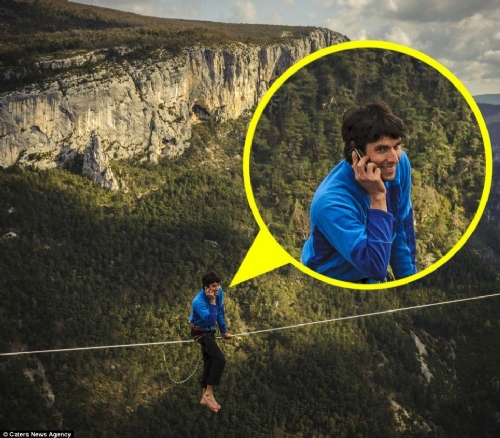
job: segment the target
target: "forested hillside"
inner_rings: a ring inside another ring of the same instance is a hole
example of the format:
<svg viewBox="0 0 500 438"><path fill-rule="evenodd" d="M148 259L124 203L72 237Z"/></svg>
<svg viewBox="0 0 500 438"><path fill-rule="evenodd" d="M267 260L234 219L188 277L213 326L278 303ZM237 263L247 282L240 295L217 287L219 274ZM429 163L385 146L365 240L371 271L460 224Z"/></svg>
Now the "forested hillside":
<svg viewBox="0 0 500 438"><path fill-rule="evenodd" d="M428 65L405 54L377 49L364 49L330 54L302 68L277 91L265 109L257 127L252 148L251 168L252 184L257 201L273 234L299 259L302 247L309 233L308 209L316 188L329 172L343 157L343 144L340 132L342 116L347 109L357 105L383 100L407 125L407 136L402 145L412 164L412 194L417 242L417 264L420 270L428 266L448 252L460 239L476 212L484 185L485 152L477 122L465 99L450 81Z"/></svg>
<svg viewBox="0 0 500 438"><path fill-rule="evenodd" d="M154 51L159 49L171 55L179 54L185 48L200 45L210 47L234 44L238 42L263 45L304 36L312 27L278 26L208 22L143 16L116 10L60 0L3 0L0 4L0 59L0 91L9 90L44 79L52 77L64 70L87 73L104 60L118 58L130 61L139 58L154 56ZM49 65L51 60L59 60L80 55L89 55L89 51L96 51L82 67L75 65Z"/></svg>
<svg viewBox="0 0 500 438"><path fill-rule="evenodd" d="M463 250L443 268L419 282L395 290L366 292L338 289L311 279L289 266L229 289L228 285L257 232L243 192L240 155L249 116L219 125L211 121L197 126L191 147L183 157L154 164L114 161L112 170L123 177L130 192L111 193L68 171L9 168L0 172L0 325L0 352L188 339L189 303L199 287L200 276L214 268L223 276L229 329L236 333L498 292L498 276L472 252ZM194 370L199 358L198 346L187 344L165 346L166 363L161 346L7 357L0 358L0 429L61 428L78 430L78 436L257 437L362 437L437 436L442 437L497 436L500 430L497 414L500 410L499 369L500 299L490 299L237 338L220 342L229 362L217 397L223 407L217 416L199 405L198 371L190 381L178 386L170 381L165 365L174 379L182 380ZM432 375L429 381L423 373L414 333L428 349L423 358Z"/></svg>

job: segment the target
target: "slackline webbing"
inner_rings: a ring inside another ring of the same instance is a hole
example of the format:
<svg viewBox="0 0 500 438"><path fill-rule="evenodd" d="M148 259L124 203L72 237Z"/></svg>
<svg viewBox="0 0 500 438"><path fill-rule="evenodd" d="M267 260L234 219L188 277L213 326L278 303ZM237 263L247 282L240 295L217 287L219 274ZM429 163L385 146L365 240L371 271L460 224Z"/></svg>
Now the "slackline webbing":
<svg viewBox="0 0 500 438"><path fill-rule="evenodd" d="M247 336L256 334L289 329L324 323L340 321L392 313L443 305L482 299L500 296L500 293L492 294L453 300L435 303L431 303L401 308L374 312L356 315L334 318L326 320L317 321L302 323L294 325L265 329L231 335L235 337ZM82 347L59 349L31 351L23 351L4 353L0 353L0 356L10 356L28 354L50 353L76 351L132 347L174 344L189 343L193 342L193 338L188 340L166 341L143 343L127 344L86 347Z"/></svg>

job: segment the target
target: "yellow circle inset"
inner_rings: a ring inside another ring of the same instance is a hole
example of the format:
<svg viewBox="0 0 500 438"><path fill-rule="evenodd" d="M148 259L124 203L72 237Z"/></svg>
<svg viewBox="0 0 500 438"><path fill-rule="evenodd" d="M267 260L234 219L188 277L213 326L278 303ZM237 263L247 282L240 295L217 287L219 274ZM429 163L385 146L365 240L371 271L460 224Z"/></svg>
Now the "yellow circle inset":
<svg viewBox="0 0 500 438"><path fill-rule="evenodd" d="M274 267L282 266L284 261L292 264L303 272L317 279L336 286L347 288L367 290L384 289L400 286L421 278L434 271L452 258L469 238L475 229L484 211L490 190L492 178L492 153L490 140L486 124L478 107L472 96L461 82L445 67L427 55L414 49L401 45L383 41L366 40L362 41L347 42L320 50L302 59L287 70L274 82L258 105L249 125L244 148L243 161L243 173L245 190L250 207L262 234L266 234L266 244L270 246L270 253L279 253L284 260ZM337 280L315 272L298 261L282 248L271 235L261 216L256 204L250 180L250 153L256 128L263 111L274 94L284 83L288 79L299 70L310 63L332 53L355 49L368 49L366 48L384 49L403 53L413 57L429 65L446 77L458 90L465 99L476 117L484 144L485 152L485 180L482 194L478 209L466 231L453 248L446 253L442 258L422 271L408 277L386 283L372 284L360 284ZM245 280L270 270L265 268L259 272L259 266L254 266L253 270L256 274L248 274ZM271 246L277 245L283 250L277 252Z"/></svg>

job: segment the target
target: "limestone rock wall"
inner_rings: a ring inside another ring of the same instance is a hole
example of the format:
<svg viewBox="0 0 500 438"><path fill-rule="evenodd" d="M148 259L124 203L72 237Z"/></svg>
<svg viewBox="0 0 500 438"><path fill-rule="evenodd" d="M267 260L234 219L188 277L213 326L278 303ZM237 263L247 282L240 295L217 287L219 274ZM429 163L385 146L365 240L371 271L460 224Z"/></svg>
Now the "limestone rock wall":
<svg viewBox="0 0 500 438"><path fill-rule="evenodd" d="M215 117L219 119L235 118L258 103L272 81L298 60L319 49L348 40L343 35L324 29L318 29L303 38L261 47L234 43L225 47L214 48L196 47L185 50L179 57L157 54L155 61L144 58L139 61L103 61L86 74L72 75L68 72L62 73L51 82L29 86L14 92L0 94L0 166L6 168L16 163L41 167L64 166L78 155L82 156L90 145L91 133L95 132L100 138L100 147L109 159L137 157L154 161L162 155L175 156L182 153L189 144L192 124L204 117ZM43 68L53 68L47 64Z"/></svg>
<svg viewBox="0 0 500 438"><path fill-rule="evenodd" d="M100 137L94 132L92 132L90 140L90 147L86 149L83 162L82 170L82 174L93 180L96 183L112 191L119 190L120 186L111 169L108 164L108 158L100 146Z"/></svg>

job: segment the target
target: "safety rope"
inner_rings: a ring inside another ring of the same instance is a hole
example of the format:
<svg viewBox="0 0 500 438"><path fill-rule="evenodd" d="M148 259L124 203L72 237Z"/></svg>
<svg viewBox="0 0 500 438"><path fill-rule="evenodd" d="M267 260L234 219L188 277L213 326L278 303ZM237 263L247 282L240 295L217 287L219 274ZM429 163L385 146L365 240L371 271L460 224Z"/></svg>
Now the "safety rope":
<svg viewBox="0 0 500 438"><path fill-rule="evenodd" d="M435 303L431 303L381 311L335 318L325 320L309 322L292 325L241 333L231 335L235 337L247 336L262 333L276 331L332 322L341 321L366 317L393 313L436 306L482 299L500 296L500 292L495 294L485 295ZM177 344L186 343L192 343L193 339L188 340L168 341L115 345L84 347L80 347L61 349L30 351L21 351L5 353L0 353L0 356L10 356L28 354L34 354L64 352L101 349L133 347L157 345Z"/></svg>
<svg viewBox="0 0 500 438"><path fill-rule="evenodd" d="M163 345L162 348L163 352L164 368L167 374L171 381L175 384L182 384L186 382L194 375L197 370L202 359L202 356L200 355L197 363L194 369L190 375L186 378L183 380L179 381L174 379L171 374L168 368L166 359L165 350L165 345Z"/></svg>

